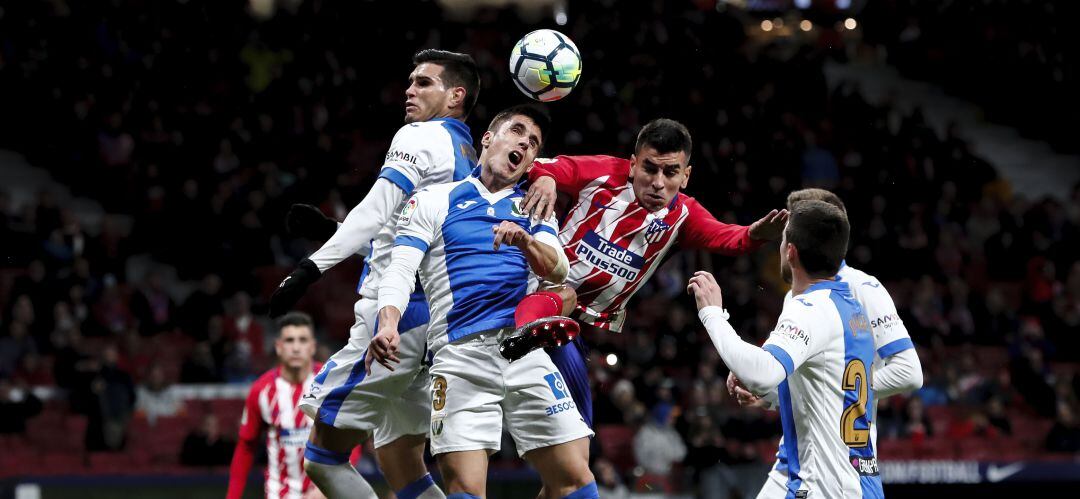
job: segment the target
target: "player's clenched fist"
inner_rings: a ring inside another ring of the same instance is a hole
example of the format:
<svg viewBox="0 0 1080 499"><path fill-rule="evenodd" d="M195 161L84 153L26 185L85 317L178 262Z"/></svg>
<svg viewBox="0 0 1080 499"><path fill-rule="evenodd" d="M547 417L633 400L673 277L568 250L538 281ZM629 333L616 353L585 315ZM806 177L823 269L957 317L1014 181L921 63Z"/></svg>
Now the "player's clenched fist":
<svg viewBox="0 0 1080 499"><path fill-rule="evenodd" d="M498 225L493 226L494 238L494 249L498 250L501 244L506 244L516 246L523 249L533 240L532 236L523 228L518 224L508 221L503 221Z"/></svg>
<svg viewBox="0 0 1080 499"><path fill-rule="evenodd" d="M687 292L694 295L698 310L709 306L723 307L721 290L714 277L710 273L702 271L697 271L689 281Z"/></svg>

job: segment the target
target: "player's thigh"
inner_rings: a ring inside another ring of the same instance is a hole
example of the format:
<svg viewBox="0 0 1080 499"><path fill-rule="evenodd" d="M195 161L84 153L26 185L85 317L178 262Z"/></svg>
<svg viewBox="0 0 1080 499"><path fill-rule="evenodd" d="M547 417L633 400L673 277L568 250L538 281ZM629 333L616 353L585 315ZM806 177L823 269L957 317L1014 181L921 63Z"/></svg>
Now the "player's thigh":
<svg viewBox="0 0 1080 499"><path fill-rule="evenodd" d="M565 495L593 481L588 461L588 450L589 440L586 436L572 441L534 449L527 452L523 456L539 473L545 488L560 496Z"/></svg>
<svg viewBox="0 0 1080 499"><path fill-rule="evenodd" d="M592 427L592 397L588 366L586 361L587 351L580 336L570 344L545 350L560 373L562 378L580 413L588 426Z"/></svg>
<svg viewBox="0 0 1080 499"><path fill-rule="evenodd" d="M374 446L378 449L406 436L427 435L430 424L431 406L431 377L425 361L428 355L426 344L427 324L402 333L399 348L401 361L420 365L412 378L401 390L397 397L385 399L382 423L374 430Z"/></svg>
<svg viewBox="0 0 1080 499"><path fill-rule="evenodd" d="M485 496L488 461L487 451L479 450L443 453L437 456L438 463L447 494L467 493L480 497Z"/></svg>
<svg viewBox="0 0 1080 499"><path fill-rule="evenodd" d="M457 344L445 345L435 355L431 369L430 394L431 407L430 428L431 452L435 454L463 451L481 450L496 451L500 449L503 417L503 408L500 404L505 392L500 367L491 356L491 348L497 349L497 342L493 341L488 345L480 338Z"/></svg>
<svg viewBox="0 0 1080 499"><path fill-rule="evenodd" d="M391 370L377 363L372 363L370 374L365 370L366 341L358 338L351 338L347 345L328 360L322 371L316 375L311 387L301 400L301 409L315 420L340 429L355 429L372 431L383 423L388 406L397 403L421 370L426 351L422 336L423 331L409 331L404 337L397 353L401 361Z"/></svg>
<svg viewBox="0 0 1080 499"><path fill-rule="evenodd" d="M592 432L579 413L562 376L544 351L535 351L512 363L506 363L503 375L506 385L506 398L503 403L506 421L510 434L514 439L520 456L534 449L561 444L592 436ZM507 362L500 357L501 362Z"/></svg>
<svg viewBox="0 0 1080 499"><path fill-rule="evenodd" d="M338 453L350 453L354 447L363 443L368 436L368 432L364 430L346 429L339 429L327 424L316 421L312 428L309 438L309 442L323 449Z"/></svg>
<svg viewBox="0 0 1080 499"><path fill-rule="evenodd" d="M365 348L369 344L376 331L375 322L377 315L377 300L362 298L355 302L353 307L354 313L354 322L350 329L350 340L359 340Z"/></svg>

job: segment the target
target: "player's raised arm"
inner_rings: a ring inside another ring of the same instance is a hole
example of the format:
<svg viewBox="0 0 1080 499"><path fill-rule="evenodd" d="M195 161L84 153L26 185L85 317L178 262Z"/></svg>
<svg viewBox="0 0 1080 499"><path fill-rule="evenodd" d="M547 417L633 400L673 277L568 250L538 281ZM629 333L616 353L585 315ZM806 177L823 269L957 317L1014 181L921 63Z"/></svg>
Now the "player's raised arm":
<svg viewBox="0 0 1080 499"><path fill-rule="evenodd" d="M430 139L420 127L404 126L395 135L378 179L361 202L353 208L331 237L314 253L299 263L294 271L282 281L270 300L270 316L276 317L290 310L303 295L308 287L319 279L325 271L356 253L366 254L370 252L370 244L378 232L391 221L395 210L407 196L411 194L422 176L424 169L433 162L429 145Z"/></svg>
<svg viewBox="0 0 1080 499"><path fill-rule="evenodd" d="M588 183L610 174L610 156L558 156L554 158L540 158L535 161L527 173L530 187L522 203L523 210L535 219L545 220L552 216L558 192L576 199Z"/></svg>
<svg viewBox="0 0 1080 499"><path fill-rule="evenodd" d="M699 311L699 317L705 326L710 337L725 364L744 384L754 394L765 394L780 384L797 365L793 363L793 356L783 352L781 347L772 344L773 349L779 349L782 354L774 353L769 344L763 349L745 342L737 334L727 321L729 316L722 306L722 296L721 291L713 276L706 272L698 271L690 280L687 291L694 295ZM801 351L794 358L801 362L805 357L806 352ZM782 316L781 325L785 322Z"/></svg>
<svg viewBox="0 0 1080 499"><path fill-rule="evenodd" d="M688 248L698 248L730 256L742 255L757 250L766 242L780 239L788 214L787 210L774 210L749 226L744 226L724 223L718 220L695 200L688 197L687 204L690 211L684 230L680 233L680 244Z"/></svg>

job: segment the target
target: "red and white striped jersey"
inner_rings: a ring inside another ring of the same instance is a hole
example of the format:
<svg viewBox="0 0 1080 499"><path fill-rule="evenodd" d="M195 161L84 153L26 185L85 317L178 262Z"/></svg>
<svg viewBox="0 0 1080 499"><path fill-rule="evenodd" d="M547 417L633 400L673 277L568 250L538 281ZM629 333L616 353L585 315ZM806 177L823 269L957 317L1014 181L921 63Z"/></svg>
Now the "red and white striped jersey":
<svg viewBox="0 0 1080 499"><path fill-rule="evenodd" d="M543 176L554 177L558 191L571 197L573 203L562 224L559 235L570 264L567 283L577 291L577 319L600 328L620 331L625 319L624 309L629 299L654 272L667 252L676 244L686 248L698 248L728 255L741 255L757 249L764 242L751 239L746 226L727 224L717 220L693 198L679 193L667 207L651 213L638 203L629 178L630 160L606 156L560 156L553 159L538 160L528 174L531 181Z"/></svg>
<svg viewBox="0 0 1080 499"><path fill-rule="evenodd" d="M300 398L310 386L316 373L322 368L321 363L315 363L312 371L302 384L291 383L281 376L280 367L275 367L256 380L249 392L242 417L239 438L241 442L251 442L257 439L262 431L266 429L267 465L265 476L265 497L270 498L300 498L313 485L303 471L303 456L313 422L298 407Z"/></svg>

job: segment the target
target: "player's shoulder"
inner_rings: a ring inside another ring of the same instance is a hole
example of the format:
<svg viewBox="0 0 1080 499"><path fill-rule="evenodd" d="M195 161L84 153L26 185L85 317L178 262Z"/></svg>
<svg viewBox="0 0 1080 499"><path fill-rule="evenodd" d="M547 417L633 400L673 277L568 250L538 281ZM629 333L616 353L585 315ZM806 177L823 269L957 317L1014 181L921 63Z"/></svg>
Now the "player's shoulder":
<svg viewBox="0 0 1080 499"><path fill-rule="evenodd" d="M405 124L397 130L392 141L394 146L408 146L420 149L432 149L441 148L445 149L451 141L450 132L438 121L425 121Z"/></svg>
<svg viewBox="0 0 1080 499"><path fill-rule="evenodd" d="M425 187L417 192L415 196L420 199L429 199L433 200L438 199L448 199L455 190L466 188L463 186L469 182L466 180L455 181L431 185Z"/></svg>
<svg viewBox="0 0 1080 499"><path fill-rule="evenodd" d="M859 286L867 286L876 287L880 286L880 281L875 277L866 272L851 266L845 263L838 273L838 277L843 281L848 283L853 290Z"/></svg>
<svg viewBox="0 0 1080 499"><path fill-rule="evenodd" d="M563 162L572 163L575 167L593 170L625 171L628 175L630 163L628 159L605 155L560 155L553 158L539 158L535 161L540 165L559 162Z"/></svg>

